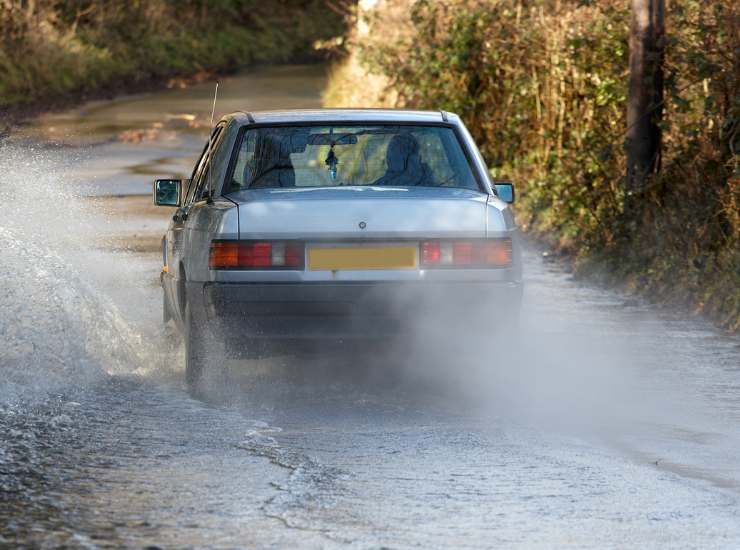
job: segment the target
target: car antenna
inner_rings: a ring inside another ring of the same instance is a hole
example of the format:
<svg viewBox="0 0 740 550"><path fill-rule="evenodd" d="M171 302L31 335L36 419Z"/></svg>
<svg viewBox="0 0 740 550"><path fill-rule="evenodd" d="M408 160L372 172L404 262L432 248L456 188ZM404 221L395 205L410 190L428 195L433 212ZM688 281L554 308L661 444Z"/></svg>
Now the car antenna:
<svg viewBox="0 0 740 550"><path fill-rule="evenodd" d="M215 88L210 121L210 133L208 149L208 160L209 164L208 173L208 202L212 202L214 191L212 184L212 174L214 167L212 163L213 159L213 150L212 152L214 130L213 129L213 124L214 120L216 103L218 94L219 82L217 81L215 85Z"/></svg>

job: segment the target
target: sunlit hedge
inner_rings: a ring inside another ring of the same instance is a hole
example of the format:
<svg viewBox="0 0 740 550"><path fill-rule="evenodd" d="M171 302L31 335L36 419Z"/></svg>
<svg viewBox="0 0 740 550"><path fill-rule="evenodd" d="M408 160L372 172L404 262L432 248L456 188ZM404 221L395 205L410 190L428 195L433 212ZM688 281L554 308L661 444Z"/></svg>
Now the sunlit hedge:
<svg viewBox="0 0 740 550"><path fill-rule="evenodd" d="M740 7L731 0L673 0L667 5L666 94L661 176L639 192L640 212L628 221L623 214L624 139L628 67L629 2L606 0L417 0L382 0L374 12L364 15L371 31L355 37L354 47L367 72L384 75L392 94L385 93L379 102L392 97L397 105L450 110L461 115L474 134L495 176L514 178L521 193L517 213L523 227L572 255L579 273L600 273L660 299L679 299L709 313L726 326L737 329L740 323L740 196L737 152L740 147ZM389 21L387 13L405 7L407 16ZM335 103L342 103L341 94L333 89Z"/></svg>

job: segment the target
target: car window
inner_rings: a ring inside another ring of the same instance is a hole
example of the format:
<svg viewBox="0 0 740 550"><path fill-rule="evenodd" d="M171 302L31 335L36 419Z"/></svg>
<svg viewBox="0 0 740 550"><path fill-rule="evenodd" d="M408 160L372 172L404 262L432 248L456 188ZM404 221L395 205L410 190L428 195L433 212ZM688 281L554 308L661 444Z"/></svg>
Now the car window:
<svg viewBox="0 0 740 550"><path fill-rule="evenodd" d="M257 132L246 132L239 146L234 171L232 177L232 185L241 188L246 188L248 183L248 173L246 169L249 164L253 162L254 158L255 144Z"/></svg>
<svg viewBox="0 0 740 550"><path fill-rule="evenodd" d="M250 128L244 131L237 147L236 159L225 193L233 192L248 188L361 186L394 186L455 187L479 190L479 186L462 147L454 131L446 126L380 125L367 126L310 126Z"/></svg>
<svg viewBox="0 0 740 550"><path fill-rule="evenodd" d="M212 154L220 144L219 139L225 124L222 123L217 126L205 146L202 154L194 169L187 195L186 204L196 202L202 198L207 188L209 167Z"/></svg>
<svg viewBox="0 0 740 550"><path fill-rule="evenodd" d="M186 195L185 204L189 204L192 200L193 195L197 184L197 178L206 159L209 142L206 142L199 158L196 163L190 178L188 187Z"/></svg>

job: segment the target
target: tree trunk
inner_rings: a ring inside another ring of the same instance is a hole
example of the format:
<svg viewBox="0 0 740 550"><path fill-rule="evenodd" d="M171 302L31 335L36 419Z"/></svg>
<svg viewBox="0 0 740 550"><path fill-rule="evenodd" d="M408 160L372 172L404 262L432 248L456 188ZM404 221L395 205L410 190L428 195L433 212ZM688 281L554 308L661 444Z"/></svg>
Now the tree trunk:
<svg viewBox="0 0 740 550"><path fill-rule="evenodd" d="M665 22L664 24L665 0L632 0L632 14L630 30L629 83L629 93L627 109L627 131L626 142L627 162L625 212L629 216L637 201L635 194L644 189L646 184L660 169L661 132L659 124L662 118L663 90L663 70Z"/></svg>

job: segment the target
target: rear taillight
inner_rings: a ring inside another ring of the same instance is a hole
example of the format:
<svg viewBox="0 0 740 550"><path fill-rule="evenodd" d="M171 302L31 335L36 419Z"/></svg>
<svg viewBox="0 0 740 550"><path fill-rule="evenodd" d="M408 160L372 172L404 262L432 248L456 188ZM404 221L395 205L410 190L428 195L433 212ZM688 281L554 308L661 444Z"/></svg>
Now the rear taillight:
<svg viewBox="0 0 740 550"><path fill-rule="evenodd" d="M439 241L426 241L421 244L421 265L435 265L440 263L441 259L441 247Z"/></svg>
<svg viewBox="0 0 740 550"><path fill-rule="evenodd" d="M213 241L210 248L209 265L210 269L302 269L304 262L304 243L294 241Z"/></svg>
<svg viewBox="0 0 740 550"><path fill-rule="evenodd" d="M452 241L440 240L423 241L420 245L420 262L422 267L469 267L473 268L506 267L510 266L512 261L512 241L508 238L494 239L457 240Z"/></svg>

